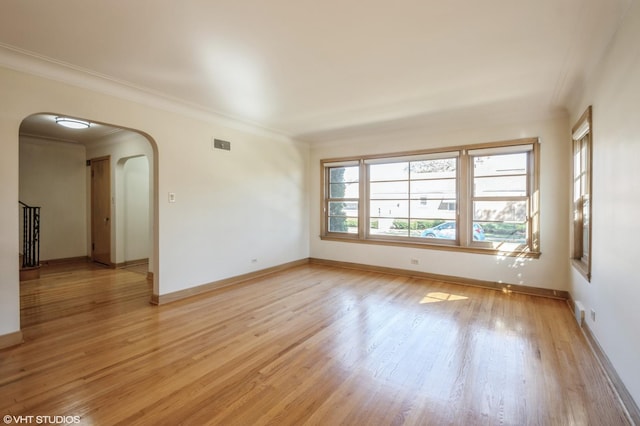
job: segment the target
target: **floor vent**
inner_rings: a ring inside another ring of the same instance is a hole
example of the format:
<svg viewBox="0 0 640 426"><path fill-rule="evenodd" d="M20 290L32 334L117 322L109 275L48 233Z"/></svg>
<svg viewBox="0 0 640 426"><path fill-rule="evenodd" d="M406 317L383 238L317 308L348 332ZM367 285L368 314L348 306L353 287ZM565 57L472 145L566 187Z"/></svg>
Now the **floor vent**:
<svg viewBox="0 0 640 426"><path fill-rule="evenodd" d="M584 326L583 325L585 315L585 311L584 307L581 302L575 300L574 305L574 315L577 322L580 327Z"/></svg>

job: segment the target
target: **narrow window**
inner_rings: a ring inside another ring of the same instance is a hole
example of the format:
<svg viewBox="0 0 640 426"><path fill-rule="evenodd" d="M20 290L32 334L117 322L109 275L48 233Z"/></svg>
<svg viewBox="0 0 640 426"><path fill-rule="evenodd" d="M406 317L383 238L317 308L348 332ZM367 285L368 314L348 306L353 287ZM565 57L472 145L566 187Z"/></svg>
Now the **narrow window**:
<svg viewBox="0 0 640 426"><path fill-rule="evenodd" d="M533 187L532 159L534 144L509 147L472 150L469 153L471 161L472 175L471 207L473 223L471 230L472 242L482 242L504 250L521 250L531 244L530 201Z"/></svg>
<svg viewBox="0 0 640 426"><path fill-rule="evenodd" d="M359 168L357 164L351 164L330 166L326 168L326 186L325 203L324 208L326 212L326 219L325 228L327 233L350 234L358 234L359 226Z"/></svg>
<svg viewBox="0 0 640 426"><path fill-rule="evenodd" d="M573 146L573 165L572 169L573 185L572 197L573 205L573 229L572 250L573 264L589 281L591 277L591 210L592 206L591 197L591 172L592 150L592 116L591 107L589 107L574 127L572 132Z"/></svg>

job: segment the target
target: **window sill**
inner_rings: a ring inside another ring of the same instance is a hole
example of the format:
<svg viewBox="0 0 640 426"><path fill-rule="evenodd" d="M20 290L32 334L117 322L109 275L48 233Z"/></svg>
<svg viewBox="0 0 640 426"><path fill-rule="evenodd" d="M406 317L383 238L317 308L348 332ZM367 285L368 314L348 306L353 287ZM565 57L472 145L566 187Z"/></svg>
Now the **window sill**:
<svg viewBox="0 0 640 426"><path fill-rule="evenodd" d="M518 250L508 251L491 248L465 247L454 245L439 244L424 242L409 242L370 238L368 239L359 239L356 234L352 236L339 237L333 236L319 236L322 241L328 241L374 245L380 245L402 247L436 250L458 252L470 253L503 257L516 257L537 259L541 257L541 252L531 252L526 250Z"/></svg>
<svg viewBox="0 0 640 426"><path fill-rule="evenodd" d="M589 282L591 281L591 274L588 265L579 259L572 258L571 261L574 268Z"/></svg>

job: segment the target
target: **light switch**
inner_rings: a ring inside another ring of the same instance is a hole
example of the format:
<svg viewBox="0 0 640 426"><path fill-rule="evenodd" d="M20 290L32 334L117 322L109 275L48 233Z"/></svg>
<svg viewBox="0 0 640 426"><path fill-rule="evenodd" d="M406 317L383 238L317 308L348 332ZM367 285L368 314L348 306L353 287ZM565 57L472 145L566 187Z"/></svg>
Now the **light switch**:
<svg viewBox="0 0 640 426"><path fill-rule="evenodd" d="M171 203L175 203L176 201L176 194L173 192L169 192L168 195L168 202Z"/></svg>

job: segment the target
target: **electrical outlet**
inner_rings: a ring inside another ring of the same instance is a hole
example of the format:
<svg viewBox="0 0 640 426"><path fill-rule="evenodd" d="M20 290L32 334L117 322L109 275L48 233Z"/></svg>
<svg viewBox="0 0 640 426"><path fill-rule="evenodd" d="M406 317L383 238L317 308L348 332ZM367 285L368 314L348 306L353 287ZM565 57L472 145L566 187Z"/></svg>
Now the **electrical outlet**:
<svg viewBox="0 0 640 426"><path fill-rule="evenodd" d="M411 258L410 261L411 264L413 265L417 265L419 264L419 260L415 258Z"/></svg>
<svg viewBox="0 0 640 426"><path fill-rule="evenodd" d="M256 258L252 258L251 261L251 263L255 263L254 264L258 262L258 259Z"/></svg>

